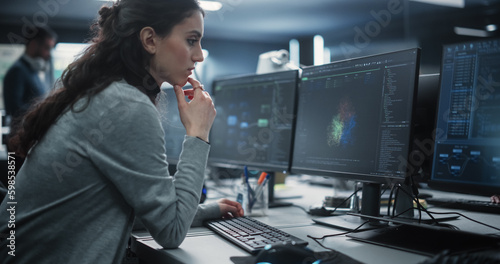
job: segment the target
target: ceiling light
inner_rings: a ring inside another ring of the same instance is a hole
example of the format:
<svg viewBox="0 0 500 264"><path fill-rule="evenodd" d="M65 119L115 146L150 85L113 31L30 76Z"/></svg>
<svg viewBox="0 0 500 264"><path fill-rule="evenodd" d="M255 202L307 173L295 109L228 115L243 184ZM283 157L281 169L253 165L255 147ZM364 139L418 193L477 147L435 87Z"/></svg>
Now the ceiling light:
<svg viewBox="0 0 500 264"><path fill-rule="evenodd" d="M497 29L497 25L493 24L490 24L486 26L486 30L490 32L498 30Z"/></svg>
<svg viewBox="0 0 500 264"><path fill-rule="evenodd" d="M477 37L489 37L493 35L492 32L481 29L469 28L465 27L461 27L455 26L454 28L454 32L458 35L468 36Z"/></svg>
<svg viewBox="0 0 500 264"><path fill-rule="evenodd" d="M319 65L323 64L324 58L324 40L322 36L320 35L315 35L313 39L313 53L314 51L313 59L314 57L313 61L314 65Z"/></svg>
<svg viewBox="0 0 500 264"><path fill-rule="evenodd" d="M206 59L208 57L209 53L209 51L205 49L202 49L202 51L204 59Z"/></svg>
<svg viewBox="0 0 500 264"><path fill-rule="evenodd" d="M411 0L415 2L420 2L430 4L443 6L459 8L464 8L465 6L465 0Z"/></svg>
<svg viewBox="0 0 500 264"><path fill-rule="evenodd" d="M289 42L289 60L297 66L300 65L300 45L298 40L296 39L291 39Z"/></svg>
<svg viewBox="0 0 500 264"><path fill-rule="evenodd" d="M222 3L215 1L199 1L200 6L206 11L217 11L221 9L222 7Z"/></svg>

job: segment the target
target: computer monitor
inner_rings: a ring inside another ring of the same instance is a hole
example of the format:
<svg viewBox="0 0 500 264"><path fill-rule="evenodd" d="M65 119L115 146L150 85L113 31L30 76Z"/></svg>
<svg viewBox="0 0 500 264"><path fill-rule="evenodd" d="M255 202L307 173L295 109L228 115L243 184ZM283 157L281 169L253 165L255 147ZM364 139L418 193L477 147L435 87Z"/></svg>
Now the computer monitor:
<svg viewBox="0 0 500 264"><path fill-rule="evenodd" d="M217 113L210 134L211 149L208 161L210 165L227 168L242 168L246 166L250 169L273 172L289 170L291 157L295 116L296 94L298 75L298 71L293 70L263 74L255 74L214 80L213 89L214 102Z"/></svg>
<svg viewBox="0 0 500 264"><path fill-rule="evenodd" d="M408 160L412 142L412 118L416 97L416 88L418 80L420 50L415 48L405 50L340 61L318 66L313 66L303 69L298 94L298 105L293 157L291 171L295 173L313 175L339 177L363 183L361 214L380 216L380 189L382 184L401 182L409 175Z"/></svg>
<svg viewBox="0 0 500 264"><path fill-rule="evenodd" d="M429 183L429 187L443 190L464 193L489 196L500 192L500 39L484 39L468 42L443 45L441 83L438 106L432 175Z"/></svg>
<svg viewBox="0 0 500 264"><path fill-rule="evenodd" d="M162 87L163 94L162 95L163 97L159 104L159 109L162 126L164 130L165 145L167 160L170 166L174 167L178 163L180 154L182 150L182 146L184 139L185 134L186 136L186 131L180 119L177 101L175 93L173 87L169 86L164 86L166 87Z"/></svg>
<svg viewBox="0 0 500 264"><path fill-rule="evenodd" d="M245 166L251 171L255 170L267 172L270 176L268 183L269 196L269 207L277 207L291 205L291 203L279 202L275 200L274 192L275 172L287 172L290 168L294 128L295 123L296 95L298 79L298 70L293 70L262 74L255 74L240 76L235 76L216 80L213 84L213 92L214 102L217 112L210 134L211 151L209 155L208 164L213 167L220 169L242 170Z"/></svg>

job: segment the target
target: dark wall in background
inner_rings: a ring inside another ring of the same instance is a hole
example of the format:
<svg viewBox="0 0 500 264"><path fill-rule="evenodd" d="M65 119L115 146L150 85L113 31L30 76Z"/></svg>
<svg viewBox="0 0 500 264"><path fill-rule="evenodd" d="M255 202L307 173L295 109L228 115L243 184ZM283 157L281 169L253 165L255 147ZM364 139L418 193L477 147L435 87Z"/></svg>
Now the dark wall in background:
<svg viewBox="0 0 500 264"><path fill-rule="evenodd" d="M218 39L212 39L207 35L202 41L202 48L209 50L209 55L202 67L204 69L197 69L198 72L204 74L199 78L205 86L210 91L213 80L220 77L234 75L256 73L257 65L259 55L268 51L284 49L288 49L288 43L271 43L253 42ZM83 43L90 39L89 28L73 28L75 29L53 27L54 31L58 34L58 42ZM2 25L0 28L0 44L6 44L11 43L8 36L22 35L23 29L19 26L8 26Z"/></svg>
<svg viewBox="0 0 500 264"><path fill-rule="evenodd" d="M465 8L458 8L441 5L435 0L434 4L407 0L365 0L363 1L330 1L339 3L335 11L330 4L320 10L322 15L327 15L333 17L323 22L325 26L319 26L311 21L310 28L317 28L315 34L321 34L324 38L326 47L331 48L331 60L334 61L403 49L418 47L422 48L421 73L439 73L442 44L472 40L478 38L459 36L453 31L455 26L479 29L489 24L500 25L500 0L464 0ZM252 58L250 63L256 63L257 55L263 52L283 48L287 49L288 43L276 43L271 34L270 37L250 38L250 42L209 39L214 36L206 35L204 43L215 57L221 56L227 59L214 59L221 72L216 74L225 75L233 72L238 73L254 67L238 63L240 57ZM21 26L36 23L36 12L47 12L46 16L51 14L40 3L55 2L57 1L31 1L32 6L23 8L34 13L33 15L17 15L0 9L0 13L4 12L0 19L0 43L9 43L8 37L9 33L21 35L22 30ZM59 33L61 42L81 42L88 38L88 30L92 21L88 18L68 17L64 18L48 17L49 24ZM312 33L301 33L300 29L280 32L281 39L297 38L301 43L301 64L312 65ZM244 39L246 32L219 34L217 35L237 39ZM308 8L302 12L305 17L312 14ZM500 29L492 32L492 36L500 37ZM268 24L269 28L278 27L281 21L276 21L276 25ZM350 17L342 17L342 13L355 14ZM207 14L206 20L215 18ZM252 19L258 20L258 16L251 16ZM224 67L230 63L235 63L230 67Z"/></svg>
<svg viewBox="0 0 500 264"><path fill-rule="evenodd" d="M89 38L89 33L90 23L88 28L76 27L73 28L69 27L50 27L58 34L58 42L65 42L82 43ZM30 29L25 27L16 25L6 25L0 24L0 44L8 44L10 43L19 44L18 42L23 33Z"/></svg>
<svg viewBox="0 0 500 264"><path fill-rule="evenodd" d="M429 15L426 20L411 20L406 31L403 23L391 23L377 36L369 39L369 43L360 47L355 41L364 41L354 29L356 26L363 27L363 25L356 25L351 28L329 32L322 32L325 39L325 46L331 47L331 60L334 61L403 49L417 47L422 48L421 67L422 74L440 73L441 51L443 44L473 40L478 38L455 35L449 26L440 24L441 17ZM212 39L207 34L202 42L203 47L211 52L205 67L208 77L202 80L207 84L214 77L253 72L256 70L258 55L271 50L288 49L288 43L260 42L253 42L219 39ZM75 28L57 27L52 28L59 34L58 42L69 42L82 43L89 39L89 27L84 28L80 26ZM301 45L301 64L312 65L313 60L312 45L312 36L297 37ZM23 30L20 26L6 25L0 25L0 43L5 44L11 43L12 36L21 35Z"/></svg>
<svg viewBox="0 0 500 264"><path fill-rule="evenodd" d="M265 52L276 50L284 49L288 50L288 43L276 44L278 43L270 43L235 41L215 39L207 38L202 41L202 46L209 51L209 55L204 63L203 68L204 77L200 79L205 85L207 87L211 87L213 80L217 78L233 75L248 74L256 72L259 55Z"/></svg>

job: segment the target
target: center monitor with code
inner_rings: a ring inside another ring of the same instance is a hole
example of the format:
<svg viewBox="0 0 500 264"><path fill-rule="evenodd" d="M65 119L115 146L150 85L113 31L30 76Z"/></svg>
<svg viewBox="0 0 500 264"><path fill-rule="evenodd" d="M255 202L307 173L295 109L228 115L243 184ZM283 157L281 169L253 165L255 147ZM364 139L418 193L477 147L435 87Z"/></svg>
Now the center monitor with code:
<svg viewBox="0 0 500 264"><path fill-rule="evenodd" d="M313 66L303 69L298 95L298 106L292 168L292 173L338 177L363 183L363 191L361 207L361 213L368 215L380 215L380 189L382 184L398 182L402 182L410 171L408 159L411 151L413 110L415 104L419 65L419 48L411 49L340 61L318 66Z"/></svg>

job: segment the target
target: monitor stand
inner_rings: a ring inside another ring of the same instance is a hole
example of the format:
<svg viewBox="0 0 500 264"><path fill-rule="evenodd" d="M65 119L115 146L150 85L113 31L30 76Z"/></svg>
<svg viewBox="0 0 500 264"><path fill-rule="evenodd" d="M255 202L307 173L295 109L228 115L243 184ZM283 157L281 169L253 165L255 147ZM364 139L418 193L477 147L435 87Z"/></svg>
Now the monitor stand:
<svg viewBox="0 0 500 264"><path fill-rule="evenodd" d="M363 183L361 208L360 215L345 214L327 217L312 219L315 223L344 230L351 231L355 230L358 231L379 228L387 226L387 221L380 221L375 218L380 216L381 190L381 184L377 183ZM395 216L403 221L412 222L416 222L431 223L437 221L445 221L458 218L455 216L434 217L434 219L423 212L421 216L414 216L413 211L413 200L405 191L399 191L395 200L396 201L396 209ZM357 213L359 210L351 210L345 213Z"/></svg>
<svg viewBox="0 0 500 264"><path fill-rule="evenodd" d="M498 253L498 246L500 242L500 238L488 235L480 234L431 225L411 223L397 220L392 218L373 217L378 221L387 221L393 223L384 228L347 234L347 237L357 240L369 243L425 255L433 257L441 253L445 250L448 250L449 254L454 254L484 250L493 249ZM479 260L479 264L481 258L477 259L471 257L470 260Z"/></svg>
<svg viewBox="0 0 500 264"><path fill-rule="evenodd" d="M359 211L357 204L359 204L357 195L354 195L354 203L351 203L351 207L350 210L339 212L341 214L333 216L313 219L315 223L344 230L351 231L367 230L385 226L385 224L373 219L367 219L358 216L347 214L345 213L358 213ZM380 196L381 184L369 183L363 183L361 207L361 214L363 215L380 216ZM357 188L357 184L355 184L355 188Z"/></svg>

